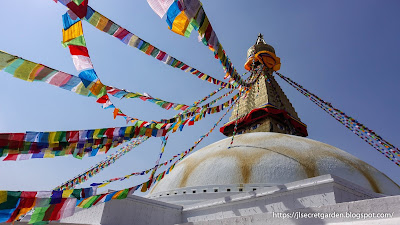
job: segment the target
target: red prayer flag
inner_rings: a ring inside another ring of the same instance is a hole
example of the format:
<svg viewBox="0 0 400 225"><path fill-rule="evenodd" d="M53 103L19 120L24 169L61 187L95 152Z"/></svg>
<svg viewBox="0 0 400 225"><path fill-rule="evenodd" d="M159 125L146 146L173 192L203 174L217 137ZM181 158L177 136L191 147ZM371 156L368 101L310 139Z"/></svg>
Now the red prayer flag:
<svg viewBox="0 0 400 225"><path fill-rule="evenodd" d="M74 143L79 141L79 131L68 131L66 135L67 135L67 141L71 143Z"/></svg>
<svg viewBox="0 0 400 225"><path fill-rule="evenodd" d="M71 55L80 55L84 56L89 57L88 50L87 48L83 46L70 45L68 46L70 51Z"/></svg>
<svg viewBox="0 0 400 225"><path fill-rule="evenodd" d="M82 18L86 16L87 12L88 2L88 0L84 0L79 6L77 5L72 1L67 4L67 7L73 11L78 17L82 19Z"/></svg>
<svg viewBox="0 0 400 225"><path fill-rule="evenodd" d="M17 159L19 154L8 154L8 156L7 157L2 160L4 161L16 161Z"/></svg>

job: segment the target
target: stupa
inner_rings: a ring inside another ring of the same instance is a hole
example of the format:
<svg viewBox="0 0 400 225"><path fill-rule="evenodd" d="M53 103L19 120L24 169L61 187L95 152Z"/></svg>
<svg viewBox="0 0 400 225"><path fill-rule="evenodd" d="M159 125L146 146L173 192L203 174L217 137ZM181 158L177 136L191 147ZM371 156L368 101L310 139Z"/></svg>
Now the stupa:
<svg viewBox="0 0 400 225"><path fill-rule="evenodd" d="M172 195L180 189L190 187L197 190L199 186L210 186L211 191L226 192L252 190L261 187L266 187L283 184L328 174L343 178L377 193L393 195L400 194L399 186L385 175L370 165L342 150L330 145L307 138L307 127L300 119L293 106L272 75L273 71L280 68L280 60L276 55L273 47L265 43L261 33L256 42L248 51L248 59L245 65L246 69L250 70L262 64L263 70L256 83L247 96L242 96L232 113L230 121L219 130L227 136L232 136L235 126L237 126L237 134L234 139L234 144L230 146L231 138L227 138L212 144L197 151L179 163L171 173L155 185L150 194L154 198L158 196ZM200 192L208 193L204 187Z"/></svg>

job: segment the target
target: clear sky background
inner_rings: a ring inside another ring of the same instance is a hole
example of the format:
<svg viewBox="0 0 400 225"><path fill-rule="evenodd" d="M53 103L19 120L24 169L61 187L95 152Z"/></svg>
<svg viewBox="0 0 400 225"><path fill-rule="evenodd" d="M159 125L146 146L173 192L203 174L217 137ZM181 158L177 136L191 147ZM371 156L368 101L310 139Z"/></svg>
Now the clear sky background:
<svg viewBox="0 0 400 225"><path fill-rule="evenodd" d="M204 8L223 46L239 73L243 73L247 49L254 44L258 33L263 33L266 41L274 47L282 62L281 73L293 79L309 90L367 126L396 146L400 146L399 118L400 104L399 92L400 32L400 0L321 1L317 0L297 1L282 0L278 1L262 0L237 1L221 0L215 1L203 0ZM113 120L112 110L105 110L92 98L85 97L44 83L31 83L14 78L8 73L0 72L1 89L0 132L51 131L101 128L127 125L122 117ZM88 49L98 75L104 84L152 95L173 102L191 104L218 88L191 75L166 65L98 30L84 21L83 26ZM0 2L1 33L0 38L0 49L44 65L77 75L69 51L61 46L62 34L61 15L67 11L65 7L50 0L14 0ZM222 68L209 49L197 40L196 32L189 38L182 37L168 30L165 20L161 20L151 9L145 0L120 0L116 1L92 0L88 3L96 10L150 43L192 66L222 80L224 75ZM351 132L282 80L276 78L291 101L303 122L308 125L309 138L333 145L367 162L400 184L400 168ZM106 154L80 160L71 156L12 162L0 162L0 190L50 190L102 160ZM81 186L85 187L92 183L153 167L159 153L161 142L159 138L152 138ZM209 130L223 113L208 116L194 126L184 128L183 132L171 134L162 161L191 147L198 138ZM170 117L178 111L167 111L154 104L136 99L113 100L127 115L145 120L157 120ZM133 186L147 180L148 175L110 184L107 188L118 189ZM213 134L203 141L197 149L224 138L217 128ZM112 148L108 155L116 151Z"/></svg>

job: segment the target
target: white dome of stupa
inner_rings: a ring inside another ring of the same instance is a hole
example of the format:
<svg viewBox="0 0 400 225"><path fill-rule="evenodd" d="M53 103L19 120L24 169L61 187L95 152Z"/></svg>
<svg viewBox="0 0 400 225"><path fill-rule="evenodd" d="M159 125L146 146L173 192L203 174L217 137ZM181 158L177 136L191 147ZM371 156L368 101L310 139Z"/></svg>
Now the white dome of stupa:
<svg viewBox="0 0 400 225"><path fill-rule="evenodd" d="M345 179L372 191L388 195L400 195L400 187L384 174L365 162L346 152L330 145L303 137L277 133L264 132L240 134L235 137L233 147L228 149L231 138L226 138L205 147L195 152L177 164L173 170L154 186L149 194L154 196L158 193L163 193L189 187L195 187L211 185L216 186L234 185L240 187L251 184L264 184L261 186L272 186L301 180L326 174L331 174Z"/></svg>

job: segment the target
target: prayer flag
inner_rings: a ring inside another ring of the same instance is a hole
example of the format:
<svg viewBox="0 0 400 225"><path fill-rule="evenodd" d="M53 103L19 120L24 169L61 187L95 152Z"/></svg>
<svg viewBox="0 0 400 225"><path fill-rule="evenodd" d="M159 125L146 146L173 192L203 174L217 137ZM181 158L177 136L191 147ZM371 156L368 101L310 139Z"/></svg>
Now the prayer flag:
<svg viewBox="0 0 400 225"><path fill-rule="evenodd" d="M79 21L77 22L71 26L66 30L63 29L63 43L65 43L74 39L84 34L83 33L82 25L81 21Z"/></svg>
<svg viewBox="0 0 400 225"><path fill-rule="evenodd" d="M174 0L147 0L148 3L155 13L162 18L170 7L171 5L172 3L173 5Z"/></svg>

